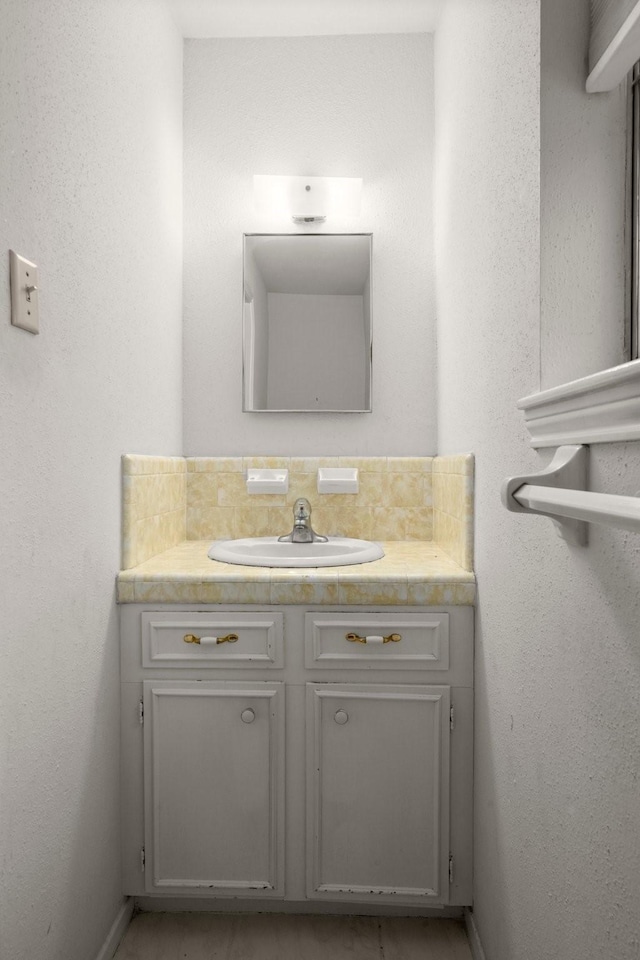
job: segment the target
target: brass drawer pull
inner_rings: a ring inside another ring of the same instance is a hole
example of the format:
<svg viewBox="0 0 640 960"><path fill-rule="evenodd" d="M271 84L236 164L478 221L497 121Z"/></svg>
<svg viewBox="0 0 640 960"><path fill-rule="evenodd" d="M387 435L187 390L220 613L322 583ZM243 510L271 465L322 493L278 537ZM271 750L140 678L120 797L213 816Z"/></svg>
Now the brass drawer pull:
<svg viewBox="0 0 640 960"><path fill-rule="evenodd" d="M346 640L350 642L355 642L363 644L372 644L381 643L385 644L391 642L396 643L402 641L402 636L396 632L386 636L372 635L363 637L353 633L348 633L345 637Z"/></svg>
<svg viewBox="0 0 640 960"><path fill-rule="evenodd" d="M234 633L229 634L221 637L211 637L207 636L203 637L199 637L192 634L185 635L183 639L185 643L204 644L221 644L226 642L235 643L238 639L238 634Z"/></svg>

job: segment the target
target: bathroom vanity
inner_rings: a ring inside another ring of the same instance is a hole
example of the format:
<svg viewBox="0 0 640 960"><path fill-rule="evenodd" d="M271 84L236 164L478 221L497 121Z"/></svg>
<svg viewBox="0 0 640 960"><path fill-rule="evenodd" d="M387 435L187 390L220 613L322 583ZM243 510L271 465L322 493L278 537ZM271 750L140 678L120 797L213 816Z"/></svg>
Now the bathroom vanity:
<svg viewBox="0 0 640 960"><path fill-rule="evenodd" d="M385 558L366 565L310 570L248 569L206 560L207 543L184 544L120 575L122 655L123 833L124 893L138 896L280 900L282 904L307 902L310 913L322 901L423 907L471 903L473 601L475 579L431 544L385 543Z"/></svg>

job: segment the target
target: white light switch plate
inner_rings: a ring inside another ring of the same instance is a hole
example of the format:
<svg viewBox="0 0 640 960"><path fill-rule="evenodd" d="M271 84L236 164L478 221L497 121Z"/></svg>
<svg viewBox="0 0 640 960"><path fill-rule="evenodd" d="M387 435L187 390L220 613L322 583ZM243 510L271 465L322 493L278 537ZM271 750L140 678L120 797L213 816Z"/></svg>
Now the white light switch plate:
<svg viewBox="0 0 640 960"><path fill-rule="evenodd" d="M38 266L10 250L11 315L11 321L13 325L20 327L34 334L39 334L38 272L37 267Z"/></svg>

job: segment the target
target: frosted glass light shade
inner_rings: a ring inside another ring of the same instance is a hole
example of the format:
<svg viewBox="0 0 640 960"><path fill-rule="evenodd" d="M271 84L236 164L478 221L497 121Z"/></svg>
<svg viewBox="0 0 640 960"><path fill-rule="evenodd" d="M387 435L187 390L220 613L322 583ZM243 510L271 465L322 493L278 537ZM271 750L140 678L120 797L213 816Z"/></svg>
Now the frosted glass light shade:
<svg viewBox="0 0 640 960"><path fill-rule="evenodd" d="M341 217L357 217L360 211L362 178L316 177L253 175L254 201L257 212L263 215L282 216L289 216L295 219L324 219L333 215Z"/></svg>

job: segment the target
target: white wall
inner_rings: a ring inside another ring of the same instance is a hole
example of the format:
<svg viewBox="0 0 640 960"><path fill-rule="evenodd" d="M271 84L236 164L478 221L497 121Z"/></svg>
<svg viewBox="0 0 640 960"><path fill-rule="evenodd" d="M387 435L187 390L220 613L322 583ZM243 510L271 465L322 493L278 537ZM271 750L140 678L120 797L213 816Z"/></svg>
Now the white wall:
<svg viewBox="0 0 640 960"><path fill-rule="evenodd" d="M558 538L550 521L508 513L499 503L502 478L547 462L549 456L532 453L515 400L538 389L545 375L540 369L539 266L539 163L540 159L539 74L539 0L449 0L436 40L436 162L440 452L476 451L476 562L479 592L476 657L475 850L475 913L488 960L630 960L638 956L640 845L637 821L640 756L640 646L638 639L640 557L636 535L593 526L589 548L572 548ZM592 447L592 489L632 494L640 488L639 444ZM565 307L569 309L576 283L589 282L585 261L566 270ZM587 0L545 0L545 14L558 16L577 5L586 16ZM606 281L617 268L616 251L602 265ZM553 376L565 376L559 362ZM574 361L566 354L567 374Z"/></svg>
<svg viewBox="0 0 640 960"><path fill-rule="evenodd" d="M589 4L560 2L546 10L542 21L541 122L541 387L545 389L623 362L630 357L625 351L625 229L627 121L626 84L607 94L585 94L585 53L588 49L590 24Z"/></svg>
<svg viewBox="0 0 640 960"><path fill-rule="evenodd" d="M118 633L113 581L119 566L120 487L119 458L123 452L181 453L181 39L160 0L20 0L0 0L0 258L0 499L0 582L2 618L0 720L0 955L7 960L93 960L122 902L119 864ZM39 264L41 332L37 338L9 324L8 249L13 248Z"/></svg>
<svg viewBox="0 0 640 960"><path fill-rule="evenodd" d="M435 453L435 325L432 256L431 166L433 149L432 42L430 35L366 36L188 41L185 50L185 454L415 455ZM253 212L252 175L256 173L363 176L363 214L359 221L326 223L327 231L373 231L373 414L254 414L241 412L241 325L242 233L261 229L292 231L292 223L260 223Z"/></svg>

